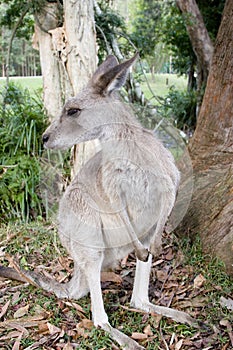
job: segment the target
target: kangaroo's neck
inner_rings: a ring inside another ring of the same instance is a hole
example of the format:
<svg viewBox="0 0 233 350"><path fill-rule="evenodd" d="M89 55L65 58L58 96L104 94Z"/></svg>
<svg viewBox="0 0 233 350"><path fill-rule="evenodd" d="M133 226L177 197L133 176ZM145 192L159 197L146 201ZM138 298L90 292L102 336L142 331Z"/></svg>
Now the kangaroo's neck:
<svg viewBox="0 0 233 350"><path fill-rule="evenodd" d="M135 123L135 124L131 123L122 121L117 121L115 122L111 122L111 124L106 125L101 131L99 138L100 142L103 143L111 141L121 141L130 140L132 141L137 140L138 135L142 132L142 128L139 124Z"/></svg>

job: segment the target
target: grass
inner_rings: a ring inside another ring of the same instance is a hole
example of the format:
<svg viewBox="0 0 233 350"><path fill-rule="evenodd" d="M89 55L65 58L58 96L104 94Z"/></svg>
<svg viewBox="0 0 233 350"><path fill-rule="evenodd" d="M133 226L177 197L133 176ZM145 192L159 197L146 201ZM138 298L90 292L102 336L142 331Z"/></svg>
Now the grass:
<svg viewBox="0 0 233 350"><path fill-rule="evenodd" d="M153 98L153 93L154 95L162 97L166 96L171 86L175 86L178 89L182 90L186 89L187 85L187 79L181 75L181 77L174 74L155 74L155 80L152 79L151 74L146 74L146 78L142 77L141 86L146 98L149 99ZM20 85L24 88L28 88L31 91L35 91L42 88L42 77L38 76L36 77L11 77L10 80L15 82ZM5 78L0 78L0 89L5 83ZM147 82L149 83L150 87L153 92L152 94L148 86Z"/></svg>
<svg viewBox="0 0 233 350"><path fill-rule="evenodd" d="M18 84L24 88L28 88L29 90L30 91L35 93L38 89L42 89L42 77L40 76L37 76L33 77L10 77L10 81L12 81ZM6 82L6 79L4 78L0 78L0 88L3 87Z"/></svg>
<svg viewBox="0 0 233 350"><path fill-rule="evenodd" d="M132 290L135 262L134 257L130 255L126 267L117 269L116 273L124 277L121 285L111 281L105 281L102 286L105 306L111 324L130 336L134 333L145 334L145 329L149 327L151 334L143 340L138 340L147 350L158 349L164 349L164 345L173 342L169 349L175 349L175 345L183 341L182 350L190 350L198 348L205 348L217 350L229 349L230 340L227 328L221 325L221 320L232 322L232 315L230 311L220 305L219 300L221 296L232 297L233 290L232 281L223 271L223 266L221 262L208 256L203 256L199 239L193 243L186 239L178 242L165 237L165 246L159 264L153 267L151 280L150 297L153 302L163 305L170 301L172 307L186 311L197 319L202 320L206 325L199 330L182 324L177 324L169 319L130 310L129 303ZM34 326L27 328L28 333L23 334L20 344L22 349L44 339L45 343L41 344L37 349L59 349L60 344L71 344L72 348L85 349L117 349L107 334L101 330L93 328L91 321L90 298L88 296L68 304L66 300L59 300L51 293L45 292L32 286L0 279L0 305L4 306L11 299L10 306L0 322L0 349L12 348L16 340L12 335L11 320L22 325L31 317L40 320L34 321ZM0 264L8 265L12 257L25 268L42 271L60 280L65 280L72 270L72 262L57 239L57 233L53 225L38 221L26 225L18 223L0 226L0 239L2 243L0 251ZM29 313L18 319L14 319L15 310L29 305ZM205 282L198 288L194 288L194 279L202 274ZM48 328L48 324L58 328L58 332L54 336ZM11 338L4 341L1 337L9 334ZM82 309L77 311L77 306ZM161 278L165 274L165 279Z"/></svg>
<svg viewBox="0 0 233 350"><path fill-rule="evenodd" d="M156 74L154 80L152 79L151 74L146 74L146 77L142 78L141 87L147 99L153 99L153 96L165 97L168 93L171 86L173 86L179 90L185 90L187 87L187 80L188 79L183 76L179 76L175 74ZM148 86L149 83L150 89ZM153 101L155 103L156 101L157 100Z"/></svg>

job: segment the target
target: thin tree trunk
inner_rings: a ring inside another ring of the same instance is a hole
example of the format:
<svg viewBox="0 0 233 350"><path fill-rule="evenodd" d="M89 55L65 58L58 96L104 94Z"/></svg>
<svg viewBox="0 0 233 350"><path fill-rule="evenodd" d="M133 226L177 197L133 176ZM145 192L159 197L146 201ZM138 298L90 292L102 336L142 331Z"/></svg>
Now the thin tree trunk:
<svg viewBox="0 0 233 350"><path fill-rule="evenodd" d="M59 64L53 49L52 36L49 32L57 27L58 23L58 7L57 3L47 3L41 12L35 16L35 27L34 48L36 39L39 45L40 58L42 74L43 78L43 93L44 105L46 110L48 114L51 119L57 116L62 107L63 103L62 98L60 77L59 72Z"/></svg>
<svg viewBox="0 0 233 350"><path fill-rule="evenodd" d="M200 234L204 251L219 257L225 262L228 273L233 275L233 142L233 120L232 116L233 112L233 61L232 57L233 47L233 4L232 0L227 0L225 6L222 19L215 46L215 50L204 97L198 121L196 130L190 145L190 149L193 165L195 180L195 186L190 207L187 214L184 219L180 228L180 232L189 232L193 238L196 234Z"/></svg>
<svg viewBox="0 0 233 350"><path fill-rule="evenodd" d="M212 59L213 51L213 45L210 38L207 30L204 23L203 18L195 0L176 0L177 5L181 11L185 20L185 24L192 46L194 52L197 58L197 63L198 67L197 72L197 89L199 97L198 104L198 112L201 105L202 99L202 95L203 87L205 88L207 80Z"/></svg>
<svg viewBox="0 0 233 350"><path fill-rule="evenodd" d="M28 11L29 5L30 4L28 4L22 13L15 25L13 29L11 34L10 39L8 46L6 60L6 84L8 87L9 83L9 77L10 61L10 57L12 48L12 44L17 30L19 26L20 26L24 18Z"/></svg>
<svg viewBox="0 0 233 350"><path fill-rule="evenodd" d="M96 44L95 39L96 35L95 30L93 4L92 0L88 0L84 1L80 0L64 0L64 28L67 41L68 51L68 58L66 64L67 73L69 77L74 95L78 93L83 86L85 86L87 82L92 75L96 68L97 59Z"/></svg>
<svg viewBox="0 0 233 350"><path fill-rule="evenodd" d="M96 38L94 17L93 0L88 0L84 1L80 0L64 0L64 29L67 42L67 60L65 63L65 70L68 78L69 78L72 95L76 95L86 84L92 75L96 68L97 58ZM72 170L72 177L76 174L82 166L98 149L96 141L91 141L74 146L72 154L73 165Z"/></svg>

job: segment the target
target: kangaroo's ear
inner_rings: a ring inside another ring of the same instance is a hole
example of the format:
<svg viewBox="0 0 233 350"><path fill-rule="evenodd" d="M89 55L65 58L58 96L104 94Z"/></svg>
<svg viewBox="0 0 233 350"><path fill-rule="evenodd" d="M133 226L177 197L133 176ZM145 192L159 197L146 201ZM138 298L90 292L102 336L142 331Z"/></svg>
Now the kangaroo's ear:
<svg viewBox="0 0 233 350"><path fill-rule="evenodd" d="M119 63L116 57L112 55L108 55L110 56L107 56L106 60L100 64L100 65L97 69L92 77L91 81L93 85L99 80L100 76L101 76L111 69L119 64Z"/></svg>
<svg viewBox="0 0 233 350"><path fill-rule="evenodd" d="M96 75L96 77L95 81L92 81L94 86L98 89L98 92L105 95L109 94L113 91L121 88L124 84L126 80L128 74L129 68L133 65L136 60L138 56L137 52L132 58L120 64L113 66L98 77Z"/></svg>

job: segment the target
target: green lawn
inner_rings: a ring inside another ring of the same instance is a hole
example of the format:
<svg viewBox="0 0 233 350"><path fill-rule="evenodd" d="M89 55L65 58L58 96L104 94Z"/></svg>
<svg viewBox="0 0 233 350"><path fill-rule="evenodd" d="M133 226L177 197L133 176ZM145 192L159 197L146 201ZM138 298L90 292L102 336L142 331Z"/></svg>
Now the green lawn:
<svg viewBox="0 0 233 350"><path fill-rule="evenodd" d="M147 74L143 79L141 86L146 98L150 100L153 96L153 94L156 96L164 97L168 94L169 90L170 87L173 86L179 90L185 90L187 86L187 78L173 74L156 74L154 80L152 80L151 74ZM148 86L148 82L152 91L152 93L150 90Z"/></svg>
<svg viewBox="0 0 233 350"><path fill-rule="evenodd" d="M37 76L35 77L10 77L10 81L12 81L20 85L25 88L28 88L29 90L34 92L35 91L42 87L42 78L41 76ZM4 78L0 78L0 89L6 83L6 79Z"/></svg>
<svg viewBox="0 0 233 350"><path fill-rule="evenodd" d="M184 77L180 77L175 74L156 74L153 82L150 74L147 74L143 79L141 86L146 98L149 99L154 95L163 97L166 96L171 86L175 86L178 89L182 90L186 88L187 84L187 79ZM28 89L34 91L38 89L38 88L42 88L42 77L11 77L10 80L15 82ZM5 84L5 78L0 78L0 88ZM147 83L146 78L153 92L153 94L151 93Z"/></svg>

